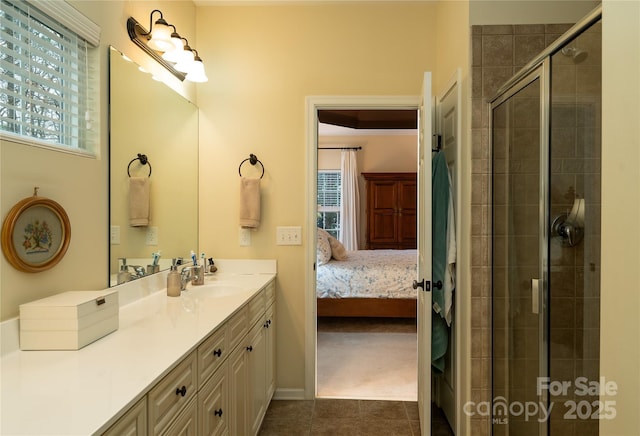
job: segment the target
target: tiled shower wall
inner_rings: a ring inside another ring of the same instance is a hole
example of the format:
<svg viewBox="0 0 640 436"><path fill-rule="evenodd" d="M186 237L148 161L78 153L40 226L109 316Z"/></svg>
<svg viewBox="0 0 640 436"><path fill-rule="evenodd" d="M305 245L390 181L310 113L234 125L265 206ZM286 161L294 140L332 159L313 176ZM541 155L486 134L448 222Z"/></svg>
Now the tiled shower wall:
<svg viewBox="0 0 640 436"><path fill-rule="evenodd" d="M471 379L472 383L471 400L475 402L491 401L491 293L490 284L491 266L489 252L491 241L491 225L489 217L490 202L489 128L489 107L487 102L501 86L530 60L569 28L571 24L555 25L498 25L472 26L472 256L472 286L471 290L472 310L471 319L472 333L471 344L472 370ZM471 434L479 436L490 435L490 418L476 415L471 418Z"/></svg>

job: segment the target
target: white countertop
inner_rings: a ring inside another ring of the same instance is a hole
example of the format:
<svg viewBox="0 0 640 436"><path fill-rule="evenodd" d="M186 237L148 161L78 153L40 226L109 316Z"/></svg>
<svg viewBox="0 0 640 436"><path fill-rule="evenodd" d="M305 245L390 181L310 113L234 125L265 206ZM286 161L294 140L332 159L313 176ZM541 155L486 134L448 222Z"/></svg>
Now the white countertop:
<svg viewBox="0 0 640 436"><path fill-rule="evenodd" d="M77 351L26 351L16 350L5 352L0 361L1 380L0 403L0 435L81 435L98 434L104 431L185 356L192 351L218 326L228 318L260 289L275 277L275 261L267 261L272 267L254 269L243 267L242 261L216 262L220 270L214 275L206 278L204 287L189 285L179 298L167 297L165 288L144 292L138 292L145 287L142 279L119 292L121 296L118 330ZM219 283L215 291L204 291L207 283Z"/></svg>

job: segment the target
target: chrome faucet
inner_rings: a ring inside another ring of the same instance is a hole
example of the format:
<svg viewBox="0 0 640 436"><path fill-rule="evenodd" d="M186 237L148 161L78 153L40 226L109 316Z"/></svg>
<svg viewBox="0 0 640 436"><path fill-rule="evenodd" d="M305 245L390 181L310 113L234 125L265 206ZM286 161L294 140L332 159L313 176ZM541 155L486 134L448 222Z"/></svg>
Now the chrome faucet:
<svg viewBox="0 0 640 436"><path fill-rule="evenodd" d="M182 268L180 275L180 284L181 292L185 290L188 283L198 279L194 266L186 266Z"/></svg>
<svg viewBox="0 0 640 436"><path fill-rule="evenodd" d="M144 267L137 265L128 265L128 267L132 268L135 272L135 278L140 278L145 276L146 274L146 270Z"/></svg>

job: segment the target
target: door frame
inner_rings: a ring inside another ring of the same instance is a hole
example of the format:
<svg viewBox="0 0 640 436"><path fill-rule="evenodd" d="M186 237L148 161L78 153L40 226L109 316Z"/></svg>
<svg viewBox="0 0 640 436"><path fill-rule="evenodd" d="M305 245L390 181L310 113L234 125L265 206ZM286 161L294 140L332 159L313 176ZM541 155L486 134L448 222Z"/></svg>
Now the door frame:
<svg viewBox="0 0 640 436"><path fill-rule="evenodd" d="M318 130L318 110L343 109L402 109L419 110L420 104L420 96L371 96L306 96L306 114L306 197L305 220L307 230L306 234L305 269L305 317L305 378L304 399L315 399L317 388L316 366L317 328L316 285L315 266L317 236L315 231L317 210L317 185L316 181L317 165Z"/></svg>

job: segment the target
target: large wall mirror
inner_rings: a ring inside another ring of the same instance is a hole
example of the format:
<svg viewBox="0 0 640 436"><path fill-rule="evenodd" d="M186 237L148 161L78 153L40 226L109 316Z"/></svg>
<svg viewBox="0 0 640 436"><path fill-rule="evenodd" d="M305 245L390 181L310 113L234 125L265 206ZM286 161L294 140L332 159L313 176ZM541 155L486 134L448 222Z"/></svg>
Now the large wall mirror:
<svg viewBox="0 0 640 436"><path fill-rule="evenodd" d="M110 285L118 284L118 273L122 268L122 259L126 259L127 269L133 279L154 271L146 266L153 264L152 253L161 252L158 270L167 269L174 257L188 258L191 250L198 251L198 108L165 84L155 80L113 47L110 50L110 227ZM147 226L137 227L131 225L130 216L139 212L128 202L133 178L149 176L149 222ZM146 155L149 164L143 165L137 154Z"/></svg>

